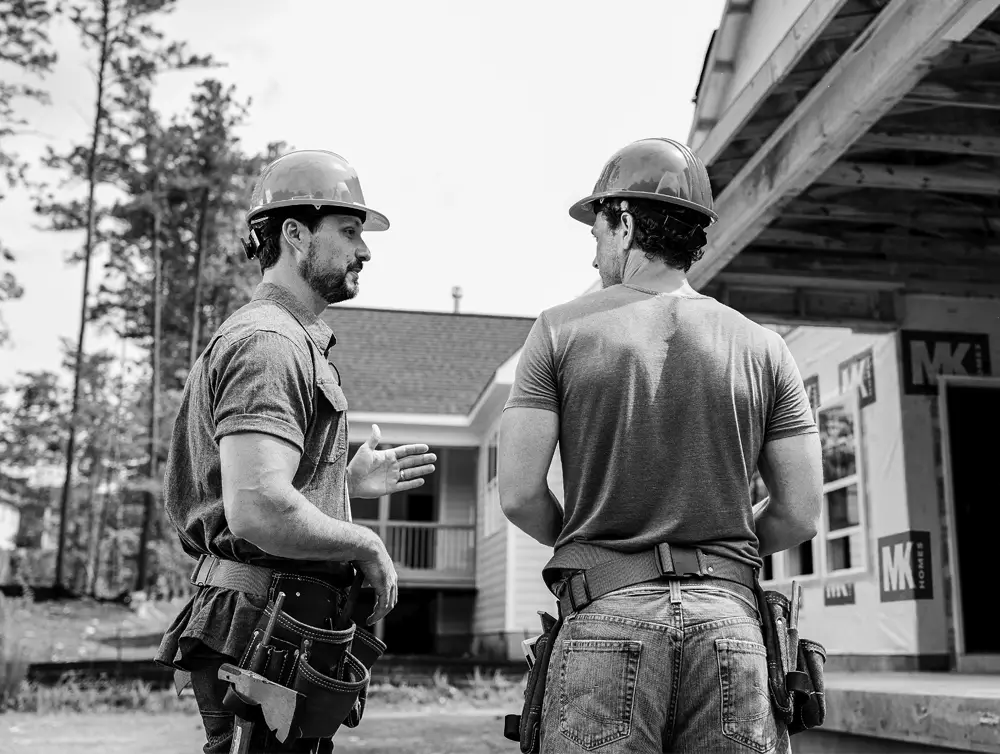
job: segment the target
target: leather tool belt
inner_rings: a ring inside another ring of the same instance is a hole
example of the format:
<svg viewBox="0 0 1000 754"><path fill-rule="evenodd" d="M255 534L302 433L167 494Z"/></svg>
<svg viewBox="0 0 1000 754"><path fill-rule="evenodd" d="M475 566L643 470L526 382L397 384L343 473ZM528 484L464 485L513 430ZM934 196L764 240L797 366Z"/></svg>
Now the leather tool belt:
<svg viewBox="0 0 1000 754"><path fill-rule="evenodd" d="M787 618L791 613L788 598L777 592L762 592L755 569L743 563L704 552L697 548L672 546L665 543L646 551L619 556L563 577L554 570L543 570L543 579L550 584L559 604L559 619L540 612L543 633L535 645L535 661L531 666L524 694L525 700L521 715L506 715L504 727L504 738L520 742L521 754L537 754L540 744L541 722L545 685L554 644L566 616L582 609L595 600L619 589L663 578L704 578L721 579L740 586L738 591L756 595L767 656L771 702L777 717L787 723L790 734L822 725L825 715L823 688L823 665L826 651L818 643L796 639L798 659L796 670L788 672L787 654L782 654L788 647ZM783 609L784 619L776 623Z"/></svg>
<svg viewBox="0 0 1000 754"><path fill-rule="evenodd" d="M316 577L282 572L203 555L190 578L196 586L215 586L267 597L268 603L237 666L241 669L253 669L266 679L299 694L288 730L277 733L282 743L303 739L330 739L343 724L353 729L362 721L372 666L386 650L386 644L341 614L344 591ZM241 718L254 723L266 722L261 705L243 698L231 686L222 704ZM284 596L267 645L261 649L261 641L273 614L278 593Z"/></svg>
<svg viewBox="0 0 1000 754"><path fill-rule="evenodd" d="M798 628L790 619L793 613L791 600L781 592L763 590L758 581L755 586L768 665L770 699L777 718L785 723L790 735L824 725L826 715L825 674L826 649L817 642L798 638Z"/></svg>

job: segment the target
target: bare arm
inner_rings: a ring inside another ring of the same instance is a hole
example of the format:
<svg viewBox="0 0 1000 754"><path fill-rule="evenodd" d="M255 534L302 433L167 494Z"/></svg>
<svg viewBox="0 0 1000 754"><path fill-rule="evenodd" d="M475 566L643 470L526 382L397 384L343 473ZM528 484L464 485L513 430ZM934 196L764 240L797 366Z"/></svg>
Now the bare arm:
<svg viewBox="0 0 1000 754"><path fill-rule="evenodd" d="M557 414L545 409L513 407L504 411L501 423L498 467L500 504L504 514L511 523L542 544L552 547L563 529L563 509L548 487L547 476L558 440L559 418Z"/></svg>
<svg viewBox="0 0 1000 754"><path fill-rule="evenodd" d="M393 610L397 600L397 576L390 558L377 534L366 528L330 517L319 510L291 485L300 459L300 452L289 442L267 434L247 432L221 437L220 454L224 509L229 527L234 534L273 556L290 559L330 561L353 561L365 574L378 595L376 609L367 621L370 626Z"/></svg>
<svg viewBox="0 0 1000 754"><path fill-rule="evenodd" d="M817 533L822 501L822 468L819 436L813 432L770 441L763 446L758 462L758 467L770 496L754 508L754 516L761 557L789 549L813 538Z"/></svg>
<svg viewBox="0 0 1000 754"><path fill-rule="evenodd" d="M300 460L300 452L288 442L267 434L247 432L223 437L220 442L220 453L224 506L229 527L235 535L250 542L271 555L287 559L345 561L368 559L373 554L378 537L369 529L330 517L319 510L291 485Z"/></svg>

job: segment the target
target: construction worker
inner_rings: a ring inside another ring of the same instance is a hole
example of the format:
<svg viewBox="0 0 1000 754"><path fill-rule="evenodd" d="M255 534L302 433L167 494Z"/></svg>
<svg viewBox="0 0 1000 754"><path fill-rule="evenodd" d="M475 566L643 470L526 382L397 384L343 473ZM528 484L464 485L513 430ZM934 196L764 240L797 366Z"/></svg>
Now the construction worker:
<svg viewBox="0 0 1000 754"><path fill-rule="evenodd" d="M604 754L656 752L773 752L787 749L788 731L774 717L768 695L768 670L754 585L764 555L793 547L815 536L821 504L820 450L816 425L799 372L782 337L691 287L685 273L703 255L707 228L716 218L706 167L684 144L656 137L633 142L610 157L591 194L571 207L570 216L591 227L602 288L541 313L526 340L502 419L499 453L499 494L503 512L514 525L554 551L542 574L558 600L560 620L548 660L538 746L542 754L599 749ZM547 476L558 440L566 498L561 505L547 486ZM749 495L750 479L758 466L770 494L768 505L753 509Z"/></svg>
<svg viewBox="0 0 1000 754"><path fill-rule="evenodd" d="M165 474L164 507L186 553L200 559L191 580L199 588L163 637L156 661L176 669L179 691L190 682L205 726L205 754L233 751L332 751L332 733L352 708L358 722L358 681L339 720L295 720L294 729L316 735L282 743L261 721L262 710L235 696L219 670L224 663L255 670L283 687L293 685L307 697L310 687L300 672L308 663L314 680L344 654L343 632L333 631L347 586L360 582L359 569L376 591L376 606L366 623L373 624L393 610L397 600L397 573L382 541L372 530L351 523L350 497L371 498L420 487L437 459L422 443L380 450L378 426L348 464L347 401L332 359L336 337L320 316L328 306L356 297L363 265L372 257L361 234L389 228L387 217L366 205L356 170L343 158L330 152L305 150L288 153L266 166L255 186L247 219L250 239L243 242L248 258L258 258L263 277L250 302L224 321L188 377L173 432ZM283 596L273 644L263 645L261 635L279 593ZM351 652L359 655L362 638L378 655L386 647L358 626ZM353 673L352 684L365 674L356 663L342 662ZM318 714L336 715L329 705Z"/></svg>

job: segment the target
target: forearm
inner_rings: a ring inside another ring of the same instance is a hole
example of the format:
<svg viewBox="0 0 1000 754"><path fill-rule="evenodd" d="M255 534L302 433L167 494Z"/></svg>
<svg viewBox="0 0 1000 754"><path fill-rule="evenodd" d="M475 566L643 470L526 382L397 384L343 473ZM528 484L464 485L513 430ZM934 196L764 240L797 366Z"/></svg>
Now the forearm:
<svg viewBox="0 0 1000 754"><path fill-rule="evenodd" d="M562 530L564 521L562 507L553 493L547 488L543 491L533 496L520 498L506 504L501 503L504 514L513 525L543 545L553 547Z"/></svg>
<svg viewBox="0 0 1000 754"><path fill-rule="evenodd" d="M756 533L758 540L758 553L762 557L793 548L815 536L815 522L809 523L782 514L786 507L778 505L771 505L771 497L754 506L753 512Z"/></svg>
<svg viewBox="0 0 1000 754"><path fill-rule="evenodd" d="M368 528L332 518L321 511L290 485L267 490L243 493L244 498L236 503L242 510L250 511L237 534L269 554L277 557L300 560L348 561L371 558L378 536Z"/></svg>

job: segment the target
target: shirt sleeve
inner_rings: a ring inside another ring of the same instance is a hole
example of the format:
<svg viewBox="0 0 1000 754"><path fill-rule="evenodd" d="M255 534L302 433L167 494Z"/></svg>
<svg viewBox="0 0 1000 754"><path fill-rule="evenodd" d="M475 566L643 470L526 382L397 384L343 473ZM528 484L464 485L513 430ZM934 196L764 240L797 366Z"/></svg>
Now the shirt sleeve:
<svg viewBox="0 0 1000 754"><path fill-rule="evenodd" d="M515 407L537 408L559 413L559 401L554 352L550 331L543 312L535 322L530 331L521 352L510 394L504 409Z"/></svg>
<svg viewBox="0 0 1000 754"><path fill-rule="evenodd" d="M801 375L787 344L781 338L779 348L779 357L775 374L775 398L772 410L765 429L764 442L798 435L814 433L818 431L813 413Z"/></svg>
<svg viewBox="0 0 1000 754"><path fill-rule="evenodd" d="M217 443L226 435L247 432L265 433L288 441L303 453L305 432L310 419L313 393L312 367L307 356L297 344L285 335L264 329L234 343L219 339L223 348L215 354L212 363L214 438Z"/></svg>

